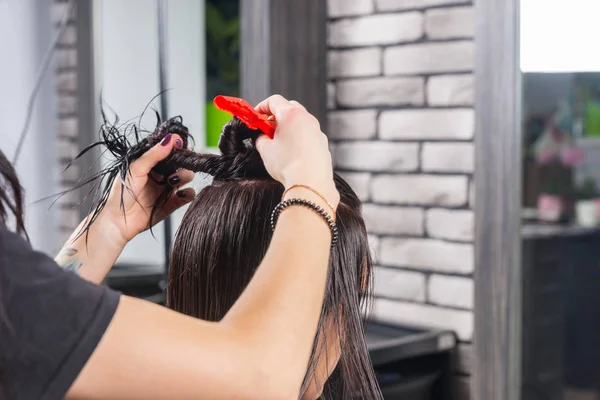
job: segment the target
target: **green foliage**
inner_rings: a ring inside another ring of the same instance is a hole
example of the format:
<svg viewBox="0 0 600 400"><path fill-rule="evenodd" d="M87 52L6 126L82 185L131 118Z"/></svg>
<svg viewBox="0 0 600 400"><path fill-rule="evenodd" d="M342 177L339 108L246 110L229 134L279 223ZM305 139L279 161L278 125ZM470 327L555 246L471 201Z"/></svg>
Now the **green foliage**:
<svg viewBox="0 0 600 400"><path fill-rule="evenodd" d="M206 9L205 7L207 46L206 50L207 66L207 71L209 78L209 97L219 94L223 94L239 96L239 88L240 84L239 80L240 26L239 15L229 18L214 4L210 2L206 2Z"/></svg>

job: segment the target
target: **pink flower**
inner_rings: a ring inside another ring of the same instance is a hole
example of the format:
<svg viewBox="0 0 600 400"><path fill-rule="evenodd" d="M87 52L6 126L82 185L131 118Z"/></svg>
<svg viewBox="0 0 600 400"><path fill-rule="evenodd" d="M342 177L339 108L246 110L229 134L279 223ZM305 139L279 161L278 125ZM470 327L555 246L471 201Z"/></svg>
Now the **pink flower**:
<svg viewBox="0 0 600 400"><path fill-rule="evenodd" d="M555 158L555 152L551 150L546 149L539 152L537 156L537 162L540 164L548 164L552 162Z"/></svg>
<svg viewBox="0 0 600 400"><path fill-rule="evenodd" d="M568 166L578 166L582 164L584 160L584 153L582 149L574 147L564 149L561 153L561 158L563 165Z"/></svg>

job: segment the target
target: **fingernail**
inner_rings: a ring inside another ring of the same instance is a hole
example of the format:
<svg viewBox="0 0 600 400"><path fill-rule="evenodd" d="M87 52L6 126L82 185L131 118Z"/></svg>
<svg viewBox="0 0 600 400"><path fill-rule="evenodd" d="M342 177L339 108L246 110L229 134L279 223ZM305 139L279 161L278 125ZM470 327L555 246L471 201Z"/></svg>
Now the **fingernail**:
<svg viewBox="0 0 600 400"><path fill-rule="evenodd" d="M162 147L163 146L167 146L170 142L172 137L172 134L169 134L165 136L161 142Z"/></svg>
<svg viewBox="0 0 600 400"><path fill-rule="evenodd" d="M176 138L174 143L175 143L174 147L178 149L184 148L183 147L183 141L181 139L177 138Z"/></svg>
<svg viewBox="0 0 600 400"><path fill-rule="evenodd" d="M179 191L175 194L180 198L185 198L186 196L186 192L184 191Z"/></svg>
<svg viewBox="0 0 600 400"><path fill-rule="evenodd" d="M169 178L168 181L171 186L174 186L180 183L181 180L179 176L176 175Z"/></svg>

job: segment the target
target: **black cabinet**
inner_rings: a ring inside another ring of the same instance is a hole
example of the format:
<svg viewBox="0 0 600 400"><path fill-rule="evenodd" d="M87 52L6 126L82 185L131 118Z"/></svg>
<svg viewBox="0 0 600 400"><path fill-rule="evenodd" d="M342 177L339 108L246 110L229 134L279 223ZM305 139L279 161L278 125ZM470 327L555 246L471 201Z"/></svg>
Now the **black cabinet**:
<svg viewBox="0 0 600 400"><path fill-rule="evenodd" d="M600 393L600 235L598 231L564 227L565 231L539 235L524 235L522 254L523 264L522 379L522 400L569 400L568 392Z"/></svg>

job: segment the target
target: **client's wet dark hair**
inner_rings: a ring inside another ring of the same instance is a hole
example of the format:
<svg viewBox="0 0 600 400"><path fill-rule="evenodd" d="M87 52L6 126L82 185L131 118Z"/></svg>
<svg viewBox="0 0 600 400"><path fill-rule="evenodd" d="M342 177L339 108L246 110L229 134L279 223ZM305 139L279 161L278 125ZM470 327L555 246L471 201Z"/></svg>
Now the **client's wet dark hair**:
<svg viewBox="0 0 600 400"><path fill-rule="evenodd" d="M165 177L180 168L208 174L214 178L212 184L202 189L190 206L178 230L171 254L167 291L167 306L185 314L212 321L220 321L242 293L265 255L272 236L269 220L273 209L281 199L283 186L270 177L254 144L260 132L250 129L235 117L223 127L219 143L221 155L196 153L188 149L174 150L154 171ZM372 265L364 222L361 213L361 203L352 188L336 174L335 183L342 199L336 213L340 239L331 252L324 302L312 352L300 394L304 394L311 383L323 388L322 399L382 399L369 357L361 315L371 297L372 279ZM94 216L102 209L114 180L118 177L124 182L130 164L169 133L179 133L187 146L190 136L179 116L158 124L154 132L142 139L136 129L128 129L136 139L133 144L124 132L113 124L102 128L102 140L94 145L105 145L117 159L94 178L105 177L102 194L96 205ZM315 368L320 360L337 355L327 354L327 344L333 340L339 341L339 361L334 372L326 382L315 382ZM164 193L155 205L155 209L171 195L173 189L165 185Z"/></svg>

